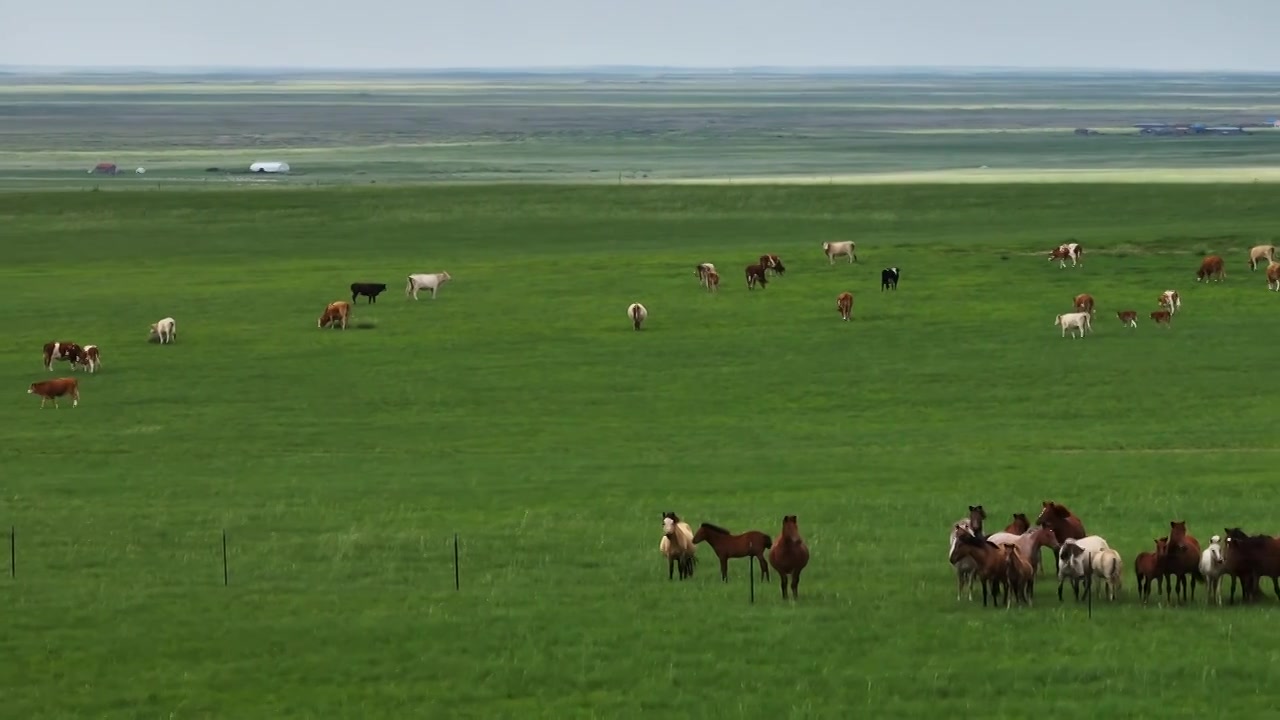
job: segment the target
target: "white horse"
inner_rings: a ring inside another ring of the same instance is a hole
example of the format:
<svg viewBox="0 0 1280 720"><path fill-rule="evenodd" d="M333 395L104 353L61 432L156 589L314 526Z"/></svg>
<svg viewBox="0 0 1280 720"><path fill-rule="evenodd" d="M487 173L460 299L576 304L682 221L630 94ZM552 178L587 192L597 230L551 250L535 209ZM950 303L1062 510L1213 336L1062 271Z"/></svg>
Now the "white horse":
<svg viewBox="0 0 1280 720"><path fill-rule="evenodd" d="M1221 578L1225 571L1225 558L1221 544L1221 538L1217 535L1213 535L1207 548L1202 552L1199 564L1200 573L1204 576L1208 589L1208 602L1213 603L1216 599L1216 604L1221 605Z"/></svg>
<svg viewBox="0 0 1280 720"><path fill-rule="evenodd" d="M1107 548L1094 555L1091 563L1093 575L1101 579L1106 585L1108 599L1114 601L1117 597L1122 585L1123 569L1122 558L1116 550Z"/></svg>
<svg viewBox="0 0 1280 720"><path fill-rule="evenodd" d="M1093 572L1093 556L1110 548L1105 539L1100 536L1092 535L1081 539L1069 538L1063 542L1059 550L1058 587L1059 600L1062 600L1064 582L1069 579L1072 583L1074 596L1079 600L1079 583Z"/></svg>
<svg viewBox="0 0 1280 720"><path fill-rule="evenodd" d="M693 532L687 523L676 521L671 515L663 518L663 535L659 548L662 553L669 561L669 579L673 579L675 570L678 564L681 581L692 576L694 567L696 563L696 547L693 541Z"/></svg>
<svg viewBox="0 0 1280 720"><path fill-rule="evenodd" d="M961 599L962 590L968 587L968 600L973 601L973 579L976 572L976 564L970 557L963 557L952 564L957 580L957 602ZM963 535L974 535L968 518L964 518L953 523L949 543L948 558L950 558L955 549L959 537Z"/></svg>

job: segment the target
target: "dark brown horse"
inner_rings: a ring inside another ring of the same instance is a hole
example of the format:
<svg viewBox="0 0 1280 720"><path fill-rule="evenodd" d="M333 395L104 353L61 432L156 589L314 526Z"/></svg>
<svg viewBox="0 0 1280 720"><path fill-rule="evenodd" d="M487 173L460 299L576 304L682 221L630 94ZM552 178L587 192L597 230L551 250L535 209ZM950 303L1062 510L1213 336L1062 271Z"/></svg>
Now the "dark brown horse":
<svg viewBox="0 0 1280 720"><path fill-rule="evenodd" d="M953 564L965 558L971 559L976 566L975 574L981 579L983 590L983 604L985 608L989 595L994 606L998 606L1001 587L1005 589L1007 603L1007 591L1006 554L1011 551L1009 547L998 546L984 539L969 535L962 535L958 537L949 559Z"/></svg>
<svg viewBox="0 0 1280 720"><path fill-rule="evenodd" d="M802 570L806 567L809 560L809 550L798 529L796 515L788 515L783 518L781 532L772 544L768 560L780 577L783 600L788 599L787 582L789 575L791 582L791 599L798 599L798 586Z"/></svg>
<svg viewBox="0 0 1280 720"><path fill-rule="evenodd" d="M1031 525L1025 514L1021 513L1014 513L1012 521L1005 527L1004 532L1020 535L1030 529Z"/></svg>
<svg viewBox="0 0 1280 720"><path fill-rule="evenodd" d="M1049 527L1052 531L1060 544L1069 539L1082 539L1087 536L1082 521L1066 507L1051 501L1043 501L1042 510L1038 516L1035 524ZM1055 569L1060 565L1060 558L1055 554Z"/></svg>
<svg viewBox="0 0 1280 720"><path fill-rule="evenodd" d="M1246 602L1261 600L1260 578L1271 577L1278 600L1280 597L1280 582L1277 578L1280 574L1280 539L1265 535L1248 536L1239 528L1223 528L1226 535L1225 572L1232 577L1228 600L1233 603L1236 581L1240 580L1242 587L1242 600Z"/></svg>
<svg viewBox="0 0 1280 720"><path fill-rule="evenodd" d="M710 545L719 558L722 575L722 581L727 582L728 576L728 561L733 558L754 557L758 559L762 581L770 578L764 551L772 547L772 539L765 533L755 530L735 535L723 527L703 522L692 538L695 544L705 541Z"/></svg>
<svg viewBox="0 0 1280 720"><path fill-rule="evenodd" d="M1194 591L1197 580L1204 582L1199 570L1201 551L1199 542L1192 536L1186 533L1186 521L1170 521L1170 531L1163 556L1160 557L1161 571L1165 580L1166 602L1171 603L1174 595L1178 595L1183 602L1187 602L1187 575L1191 576L1190 591L1190 599L1194 600ZM1176 577L1176 590L1173 584Z"/></svg>
<svg viewBox="0 0 1280 720"><path fill-rule="evenodd" d="M985 537L983 526L984 521L987 515L982 505L968 506L970 527L974 535L981 537Z"/></svg>

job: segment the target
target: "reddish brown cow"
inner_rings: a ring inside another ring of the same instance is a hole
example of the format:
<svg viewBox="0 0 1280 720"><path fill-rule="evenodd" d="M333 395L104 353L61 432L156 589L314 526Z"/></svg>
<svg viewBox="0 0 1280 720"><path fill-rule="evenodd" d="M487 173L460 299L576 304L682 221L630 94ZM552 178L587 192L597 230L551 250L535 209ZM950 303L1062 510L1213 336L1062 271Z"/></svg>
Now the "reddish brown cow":
<svg viewBox="0 0 1280 720"><path fill-rule="evenodd" d="M765 273L765 266L757 264L747 266L745 271L747 286L749 290L753 289L757 282L763 290L767 284Z"/></svg>
<svg viewBox="0 0 1280 720"><path fill-rule="evenodd" d="M97 369L101 366L100 354L98 346L90 344L83 347L79 363L80 367L91 373L95 373Z"/></svg>
<svg viewBox="0 0 1280 720"><path fill-rule="evenodd" d="M853 302L853 297L851 293L847 292L842 292L837 299L837 309L844 321L849 321Z"/></svg>
<svg viewBox="0 0 1280 720"><path fill-rule="evenodd" d="M714 292L718 291L720 279L718 272L712 270L705 273L705 284L708 292Z"/></svg>
<svg viewBox="0 0 1280 720"><path fill-rule="evenodd" d="M1088 312L1091 316L1094 315L1094 298L1090 295L1086 293L1077 295L1074 300L1074 306L1076 311L1081 312Z"/></svg>
<svg viewBox="0 0 1280 720"><path fill-rule="evenodd" d="M771 270L778 275L785 274L785 267L779 257L774 254L767 254L759 257L759 264L767 270Z"/></svg>
<svg viewBox="0 0 1280 720"><path fill-rule="evenodd" d="M1267 286L1269 290L1274 290L1280 292L1280 263L1271 263L1266 269Z"/></svg>
<svg viewBox="0 0 1280 720"><path fill-rule="evenodd" d="M1132 310L1117 311L1117 316L1124 326L1136 328L1137 326L1137 311Z"/></svg>
<svg viewBox="0 0 1280 720"><path fill-rule="evenodd" d="M72 397L74 407L78 405L79 396L78 389L78 381L74 378L60 378L32 383L27 394L36 394L42 398L41 407L42 409L48 400L53 400L56 410L58 407L58 398L68 394Z"/></svg>
<svg viewBox="0 0 1280 720"><path fill-rule="evenodd" d="M1171 327L1171 313L1166 310L1158 310L1150 313L1150 318L1158 325L1164 324L1167 327Z"/></svg>
<svg viewBox="0 0 1280 720"><path fill-rule="evenodd" d="M345 330L347 328L350 311L350 304L345 301L337 301L329 304L325 309L318 321L318 328L324 328L329 326L340 327Z"/></svg>
<svg viewBox="0 0 1280 720"><path fill-rule="evenodd" d="M1225 265L1224 260L1219 256L1213 255L1205 258L1202 262L1196 274L1197 282L1203 280L1210 281L1208 280L1220 281L1225 278Z"/></svg>
<svg viewBox="0 0 1280 720"><path fill-rule="evenodd" d="M47 342L43 347L43 357L45 369L52 372L52 363L57 360L70 362L73 366L78 363L83 352L81 346L76 343L68 341Z"/></svg>

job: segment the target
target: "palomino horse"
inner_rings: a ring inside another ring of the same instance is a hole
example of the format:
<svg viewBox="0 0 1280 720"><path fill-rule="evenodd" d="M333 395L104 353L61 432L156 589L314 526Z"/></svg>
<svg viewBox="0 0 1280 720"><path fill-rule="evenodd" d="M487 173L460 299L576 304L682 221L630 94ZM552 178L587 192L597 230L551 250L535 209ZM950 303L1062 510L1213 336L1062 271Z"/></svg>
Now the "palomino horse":
<svg viewBox="0 0 1280 720"><path fill-rule="evenodd" d="M692 532L687 524L679 521L675 513L664 513L663 522L663 534L659 549L669 562L669 579L674 579L675 570L678 565L681 580L692 577L696 563L696 548L692 541Z"/></svg>
<svg viewBox="0 0 1280 720"><path fill-rule="evenodd" d="M1187 534L1185 521L1171 521L1169 534L1164 556L1160 558L1161 569L1166 581L1166 602L1171 603L1174 595L1178 595L1183 602L1187 602L1187 576L1191 575L1190 592L1190 599L1194 601L1194 591L1197 580L1204 581L1199 572L1199 564L1201 553L1200 543L1194 537ZM1176 577L1176 590L1172 579Z"/></svg>
<svg viewBox="0 0 1280 720"><path fill-rule="evenodd" d="M1041 570L1041 547L1048 547L1056 553L1060 549L1060 544L1051 530L1043 526L1038 526L1034 529L1028 529L1019 534L1004 532L993 534L986 539L997 545L1015 545L1023 557L1029 560L1034 570ZM1034 583L1032 583L1031 594L1034 594Z"/></svg>
<svg viewBox="0 0 1280 720"><path fill-rule="evenodd" d="M798 529L796 515L788 515L783 518L781 532L774 541L769 556L769 561L780 578L783 600L788 598L787 581L789 575L791 582L791 597L798 600L798 586L801 573L809 561L809 550Z"/></svg>
<svg viewBox="0 0 1280 720"><path fill-rule="evenodd" d="M766 534L755 529L741 534L735 535L723 527L703 522L692 538L694 544L706 541L718 556L722 575L722 581L727 582L728 574L728 561L733 558L754 557L758 559L762 580L769 580L768 566L765 557L765 550L772 547L772 539Z"/></svg>
<svg viewBox="0 0 1280 720"><path fill-rule="evenodd" d="M996 545L982 538L967 534L960 534L956 540L950 558L953 565L963 559L970 559L975 565L975 573L982 582L983 592L983 604L985 608L990 595L993 605L998 605L1001 587L1007 587L1006 554L1011 551L1009 547Z"/></svg>
<svg viewBox="0 0 1280 720"><path fill-rule="evenodd" d="M1053 532L1060 544L1069 539L1082 539L1087 536L1082 521L1064 506L1051 501L1043 501L1042 510L1038 516L1035 524L1048 526ZM1055 567L1060 566L1058 559L1055 555Z"/></svg>

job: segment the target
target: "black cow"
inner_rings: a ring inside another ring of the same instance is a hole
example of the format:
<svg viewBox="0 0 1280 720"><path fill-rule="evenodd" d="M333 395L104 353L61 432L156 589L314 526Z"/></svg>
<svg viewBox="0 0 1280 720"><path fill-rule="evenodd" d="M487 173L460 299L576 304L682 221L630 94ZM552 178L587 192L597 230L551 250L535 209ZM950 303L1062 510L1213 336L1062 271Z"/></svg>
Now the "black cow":
<svg viewBox="0 0 1280 720"><path fill-rule="evenodd" d="M366 304L376 302L377 295L386 290L387 285L382 283L352 283L350 287L352 295L351 301L355 303L358 295L366 295L369 299Z"/></svg>
<svg viewBox="0 0 1280 720"><path fill-rule="evenodd" d="M899 278L899 269L896 267L884 268L881 273L882 292L886 289L896 290Z"/></svg>

